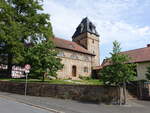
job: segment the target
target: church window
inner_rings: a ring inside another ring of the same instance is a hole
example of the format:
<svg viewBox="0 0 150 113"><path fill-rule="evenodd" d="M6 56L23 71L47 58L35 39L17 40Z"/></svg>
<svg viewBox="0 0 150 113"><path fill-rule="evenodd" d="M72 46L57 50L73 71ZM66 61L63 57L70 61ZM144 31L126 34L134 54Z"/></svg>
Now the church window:
<svg viewBox="0 0 150 113"><path fill-rule="evenodd" d="M84 56L84 60L86 61L90 61L89 60L88 56Z"/></svg>
<svg viewBox="0 0 150 113"><path fill-rule="evenodd" d="M65 55L64 52L59 52L57 55L57 56L62 57L66 56Z"/></svg>
<svg viewBox="0 0 150 113"><path fill-rule="evenodd" d="M73 59L78 59L78 56L74 54L73 54L69 57Z"/></svg>
<svg viewBox="0 0 150 113"><path fill-rule="evenodd" d="M92 39L92 43L94 44L94 39Z"/></svg>
<svg viewBox="0 0 150 113"><path fill-rule="evenodd" d="M84 72L88 72L88 67L84 67Z"/></svg>

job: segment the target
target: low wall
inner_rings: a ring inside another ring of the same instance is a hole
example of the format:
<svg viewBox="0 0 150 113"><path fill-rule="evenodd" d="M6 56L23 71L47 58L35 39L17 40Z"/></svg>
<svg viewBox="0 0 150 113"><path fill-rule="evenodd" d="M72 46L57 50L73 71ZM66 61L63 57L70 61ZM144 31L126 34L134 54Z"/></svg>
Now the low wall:
<svg viewBox="0 0 150 113"><path fill-rule="evenodd" d="M28 86L27 91L27 95L36 96L49 97L53 97L66 99L70 99L82 101L87 101L100 102L104 102L109 103L114 102L116 101L118 96L117 95L117 88L115 87L98 86L88 85L62 85L54 84L36 83L29 83ZM11 93L24 94L24 89L25 85L24 83L20 83L10 82L0 81L0 91L9 92Z"/></svg>
<svg viewBox="0 0 150 113"><path fill-rule="evenodd" d="M148 82L144 81L139 81L139 92L140 96L139 94L140 98L140 99L149 100L150 100L150 82L146 81Z"/></svg>

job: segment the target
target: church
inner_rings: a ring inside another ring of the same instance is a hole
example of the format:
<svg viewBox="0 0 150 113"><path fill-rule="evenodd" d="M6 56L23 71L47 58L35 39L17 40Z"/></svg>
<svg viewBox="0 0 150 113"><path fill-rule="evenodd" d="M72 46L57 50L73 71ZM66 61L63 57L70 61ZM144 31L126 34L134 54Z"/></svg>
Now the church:
<svg viewBox="0 0 150 113"><path fill-rule="evenodd" d="M56 47L56 48L59 52L58 57L62 59L62 64L64 64L64 65L63 69L58 71L57 73L57 77L61 79L76 79L80 77L91 77L98 78L98 72L105 66L109 65L109 63L105 58L103 61L101 65L100 64L100 51L99 49L100 37L96 29L96 27L87 17L83 19L76 29L73 35L72 36L72 41L65 40L57 37L53 38L53 41ZM136 49L123 52L122 53L127 55L131 58L129 62L127 63L135 63L136 65L137 79L140 80L146 79L145 76L145 75L147 71L147 67L150 66L150 44L148 44L147 47L143 48Z"/></svg>
<svg viewBox="0 0 150 113"><path fill-rule="evenodd" d="M92 75L92 70L96 67L100 65L99 40L99 35L97 31L96 32L96 27L87 17L83 19L76 29L72 37L72 41L65 40L57 37L53 38L53 41L59 53L58 52L58 57L62 59L62 64L64 65L63 69L58 71L57 73L57 77L61 79L66 79L70 78L70 79L82 77L91 77Z"/></svg>

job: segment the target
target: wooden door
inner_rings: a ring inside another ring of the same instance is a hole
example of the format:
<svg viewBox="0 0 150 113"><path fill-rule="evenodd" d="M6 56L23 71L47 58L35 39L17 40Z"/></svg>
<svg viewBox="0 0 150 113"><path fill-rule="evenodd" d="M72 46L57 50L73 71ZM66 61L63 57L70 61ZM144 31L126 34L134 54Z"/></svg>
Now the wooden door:
<svg viewBox="0 0 150 113"><path fill-rule="evenodd" d="M72 76L75 77L76 77L76 72L77 70L75 65L73 66L72 67Z"/></svg>

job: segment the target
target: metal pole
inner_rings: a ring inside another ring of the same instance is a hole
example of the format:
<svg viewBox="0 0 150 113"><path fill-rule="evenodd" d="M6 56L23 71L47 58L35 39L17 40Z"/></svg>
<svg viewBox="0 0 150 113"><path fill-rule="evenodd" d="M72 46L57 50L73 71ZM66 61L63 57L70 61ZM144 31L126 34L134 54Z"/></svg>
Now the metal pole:
<svg viewBox="0 0 150 113"><path fill-rule="evenodd" d="M25 88L25 97L27 93L27 82L28 76L27 78L28 74L26 72L26 77Z"/></svg>

